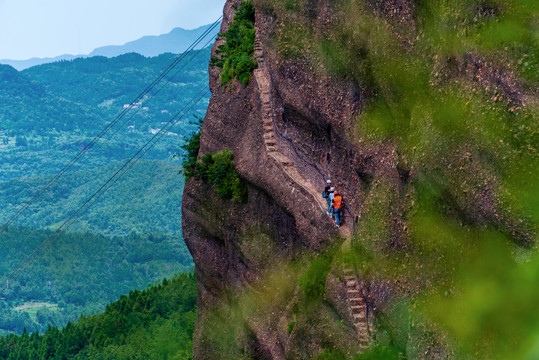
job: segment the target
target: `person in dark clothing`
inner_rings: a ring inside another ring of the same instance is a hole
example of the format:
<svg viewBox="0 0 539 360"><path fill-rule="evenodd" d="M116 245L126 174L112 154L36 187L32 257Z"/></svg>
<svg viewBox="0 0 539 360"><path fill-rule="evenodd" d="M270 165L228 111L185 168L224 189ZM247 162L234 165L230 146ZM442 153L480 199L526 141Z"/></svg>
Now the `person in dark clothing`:
<svg viewBox="0 0 539 360"><path fill-rule="evenodd" d="M326 182L326 186L323 192L322 193L323 196L326 200L328 204L327 213L329 215L330 215L331 201L329 197L330 193L331 185L331 180L327 180Z"/></svg>

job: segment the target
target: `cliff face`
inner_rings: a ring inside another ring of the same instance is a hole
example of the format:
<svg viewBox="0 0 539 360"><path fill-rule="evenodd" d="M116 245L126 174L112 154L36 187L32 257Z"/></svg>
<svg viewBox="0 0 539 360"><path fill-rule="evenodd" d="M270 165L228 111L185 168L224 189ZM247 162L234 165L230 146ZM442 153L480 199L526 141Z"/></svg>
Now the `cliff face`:
<svg viewBox="0 0 539 360"><path fill-rule="evenodd" d="M361 268L365 263L349 260L350 244L358 250L357 241L369 241L377 253L407 257L418 248L409 241L407 210L413 207L416 191L410 184L420 170L402 154L397 141L363 141L358 138L358 120L369 102L381 92L363 82L322 69L307 56L283 56L277 39L285 19L265 1L255 2L256 20L255 56L258 66L246 88L237 81L225 86L219 82L219 68L210 68L211 100L201 133L200 155L225 149L233 150L235 168L248 187L248 203L238 204L217 197L212 186L192 178L186 183L183 201L183 235L194 258L198 289L198 313L193 350L197 359L249 358L294 359L314 357L322 351L338 351L348 358L370 346L376 337L380 340L377 317L397 310L389 301L397 296L411 296L434 281L439 272L425 273L421 280L402 279L400 275L362 276ZM497 183L496 176L486 175L469 182L470 190L450 198L446 217L462 219L472 225L495 224L504 233L513 233L515 242L530 243L531 231L499 209L494 193ZM411 329L407 312L403 331L399 324L385 324L402 350L414 344L415 349L407 352L410 357L443 358L452 356L443 333L433 340L423 335L433 331L427 327ZM414 6L408 1L372 1L365 5L377 16L407 29L405 33L394 32L404 51L411 46L406 37L415 31ZM501 93L514 94L513 105L517 103L519 91L501 70L489 81L479 76L481 62L476 55L456 60L457 71L446 64L435 64L448 72L450 77L474 77L491 85L497 81ZM489 174L491 169L484 158L472 156L478 149L465 141L453 145L451 155L439 161L447 166L460 166L462 176L475 179L477 174ZM342 15L332 1L310 1L299 11L298 32L305 18L312 27L321 31L334 27ZM326 180L330 178L345 200L343 225L338 229L325 212L325 201L320 197ZM310 293L298 285L309 271L317 273L310 260L319 253L331 260L323 270L322 294ZM380 204L386 220L378 238L360 231L370 226L361 220L373 204ZM239 0L228 0L225 6L221 33L227 29Z"/></svg>
<svg viewBox="0 0 539 360"><path fill-rule="evenodd" d="M375 155L359 151L347 141L346 134L352 114L358 111L364 96L361 89L329 78L318 79L306 65L291 61L279 63L273 51L265 42L265 30L257 28L257 42L264 54L258 54L259 69L264 68L263 73L253 79L246 88L238 84L225 88L219 83L219 69L211 69L210 81L212 97L202 130L200 154L227 149L234 151L237 171L248 185L248 204L237 205L217 198L212 189L200 182L190 181L186 186L183 202L183 233L194 258L199 290L199 315L195 339L197 359L224 358L206 332L216 332L214 320L209 318L212 310L228 313L235 298L267 276L266 271L279 271L291 261L307 253L317 253L336 241L337 227L327 215L321 193L327 179L331 178L336 186L346 193L347 209L343 227L349 234L359 207L360 176L375 171L376 158L390 158L382 149ZM291 309L298 282L290 272L287 278L293 289L284 303L258 311L270 314L243 319L247 334L238 335L237 346L256 358L283 358L295 347L308 354L315 354L321 347L314 334L312 338L290 340L285 327L295 317ZM234 1L228 1L224 11L223 32L232 18ZM271 27L271 23L257 11L256 25ZM345 336L348 346L354 350L354 330ZM273 135L277 150L273 152L264 136ZM262 112L265 91L269 101L268 114ZM345 297L336 297L347 317ZM389 171L398 175L388 159L385 165ZM226 314L221 321L232 322L232 314ZM263 126L274 120L271 131ZM345 287L334 291L344 294Z"/></svg>

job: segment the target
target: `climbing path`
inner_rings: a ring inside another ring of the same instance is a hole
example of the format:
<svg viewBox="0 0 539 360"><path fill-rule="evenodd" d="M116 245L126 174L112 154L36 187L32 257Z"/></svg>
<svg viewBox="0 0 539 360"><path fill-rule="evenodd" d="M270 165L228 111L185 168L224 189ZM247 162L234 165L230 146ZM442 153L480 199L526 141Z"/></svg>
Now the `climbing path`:
<svg viewBox="0 0 539 360"><path fill-rule="evenodd" d="M365 349L369 348L371 344L367 316L367 306L360 290L360 285L357 277L351 268L346 267L344 270L344 279L346 283L347 299L348 299L349 309L353 319L353 323L358 335L358 339L360 346L360 348Z"/></svg>
<svg viewBox="0 0 539 360"><path fill-rule="evenodd" d="M255 40L254 53L256 59L258 63L258 68L253 71L257 82L262 106L261 111L263 122L263 137L266 149L270 157L274 159L288 176L314 198L314 203L319 206L321 211L325 213L327 206L326 201L322 198L316 186L305 180L299 173L294 165L293 161L279 151L276 135L271 94L271 80L267 66L264 57L264 52L261 45L258 35ZM358 340L361 348L365 349L370 347L370 338L367 319L367 309L365 301L360 291L358 280L351 268L344 268L344 277L346 282L348 306L351 313L358 336ZM350 243L351 229L348 227L340 227L339 233L347 238L342 248L350 248Z"/></svg>
<svg viewBox="0 0 539 360"><path fill-rule="evenodd" d="M271 81L268 73L263 50L261 46L258 36L255 40L254 53L259 67L253 71L258 85L262 106L261 111L263 122L263 128L264 132L263 139L269 156L275 160L287 175L305 191L313 197L314 203L318 205L323 212L327 206L325 201L321 196L316 187L301 176L294 165L293 161L279 151L276 138L271 97Z"/></svg>

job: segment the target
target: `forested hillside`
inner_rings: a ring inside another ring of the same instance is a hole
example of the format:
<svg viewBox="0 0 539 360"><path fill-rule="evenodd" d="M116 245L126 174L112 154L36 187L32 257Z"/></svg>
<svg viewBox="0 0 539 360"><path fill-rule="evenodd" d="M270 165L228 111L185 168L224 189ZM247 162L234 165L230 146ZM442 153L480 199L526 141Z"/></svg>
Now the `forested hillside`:
<svg viewBox="0 0 539 360"><path fill-rule="evenodd" d="M63 326L70 320L76 319L82 314L92 314L103 310L108 303L134 289L142 289L149 283L180 272L191 271L192 261L183 241L161 233L149 233L141 236L133 232L127 237L107 237L85 233L69 233L58 238L49 249L19 277L9 284L8 289L1 294L0 309L0 330L21 333L25 327L29 331L46 331L48 324ZM29 254L51 235L52 231L13 227L3 233L0 248L2 259L0 263L0 274L8 274L20 264Z"/></svg>
<svg viewBox="0 0 539 360"><path fill-rule="evenodd" d="M140 289L157 280L192 269L192 261L181 236L181 197L184 181L181 175L182 143L199 127L199 118L204 115L209 98L205 98L121 179L70 228L67 234L59 238L0 295L0 335L12 332L22 334L23 330L44 332L49 324L61 326L83 314L93 314L103 310L108 303L134 289ZM0 182L0 226L4 224L88 144L108 124L172 63L178 55L166 54L151 58L132 53L113 58L97 57L42 65L19 72L8 66L0 66ZM208 82L209 48L190 54L157 86L143 98L100 140L0 236L0 275L2 281L56 229L66 220L157 132Z"/></svg>
<svg viewBox="0 0 539 360"><path fill-rule="evenodd" d="M178 55L166 54L151 59L132 53L113 58L98 57L53 63L30 68L20 73L8 66L0 66L0 105L3 109L0 115L0 180L54 173L62 168L69 161L124 109L124 105L131 103ZM151 92L145 97L101 140L77 166L98 167L106 164L112 160L120 160L129 157L159 129L187 104L190 100L208 81L207 66L209 59L209 49L192 52ZM176 153L183 138L194 130L192 115L182 120L146 157L163 160ZM193 109L192 114L203 116L208 103L206 98Z"/></svg>
<svg viewBox="0 0 539 360"><path fill-rule="evenodd" d="M191 359L193 328L196 311L196 288L194 276L190 274L182 274L170 280L166 279L144 291L133 291L107 307L103 314L91 316L82 316L77 322L68 324L64 329L51 328L43 335L25 333L21 336L10 335L5 338L0 338L0 358L12 360L35 359L97 359L120 360L153 359Z"/></svg>
<svg viewBox="0 0 539 360"><path fill-rule="evenodd" d="M181 214L180 210L183 178L177 174L182 169L179 164L156 160L140 160L121 180L69 229L111 236L125 236L132 232L147 233L156 231L169 234L179 241L181 240ZM45 194L18 219L18 223L33 227L44 227L55 229L73 213L98 189L106 179L114 174L123 162L112 162L108 165L94 169L74 171L65 175ZM47 184L50 179L50 174L36 177L18 178L0 182L0 223L4 223L13 215L14 211L28 202L35 194L36 190Z"/></svg>

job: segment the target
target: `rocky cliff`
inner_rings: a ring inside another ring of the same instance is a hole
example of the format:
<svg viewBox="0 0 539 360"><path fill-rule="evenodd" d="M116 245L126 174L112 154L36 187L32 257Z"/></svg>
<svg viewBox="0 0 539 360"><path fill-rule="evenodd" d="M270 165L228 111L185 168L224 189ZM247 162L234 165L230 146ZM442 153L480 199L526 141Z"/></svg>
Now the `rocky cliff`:
<svg viewBox="0 0 539 360"><path fill-rule="evenodd" d="M193 178L186 183L183 201L183 234L194 259L198 288L198 311L194 348L196 359L252 358L269 359L348 358L383 347L391 355L412 358L452 358L464 350L453 343L461 336L435 316L431 318L414 310L425 304L424 291L454 294L466 291L455 284L464 257L471 262L485 233L498 234L504 246L529 252L535 242L534 219L526 214L526 208L509 208L498 193L508 191L498 155L504 146L521 150L520 156L533 159L529 102L535 98L529 83L517 77L512 69L480 53L432 51L424 60L421 28L427 27L420 4L404 0L353 2L255 0L255 38L253 59L258 63L247 86L236 80L221 85L219 67L210 68L211 101L201 132L200 155L227 149L234 153L234 166L248 190L248 202L237 203L217 197L214 186ZM327 214L321 193L328 178L344 197L343 223L340 229ZM481 122L479 131L467 118L477 117L485 102L501 108L494 109L516 120L500 129ZM221 33L228 29L240 0L226 2ZM480 17L496 16L500 8L465 8ZM506 136L509 131L520 131L520 143ZM385 115L389 120L389 131L378 122ZM481 94L461 100L459 93ZM496 134L491 138L480 137L488 130ZM214 44L213 57L220 56L215 51L224 39ZM461 104L468 113L457 118ZM531 170L526 159L520 169ZM470 109L477 97L480 104Z"/></svg>

